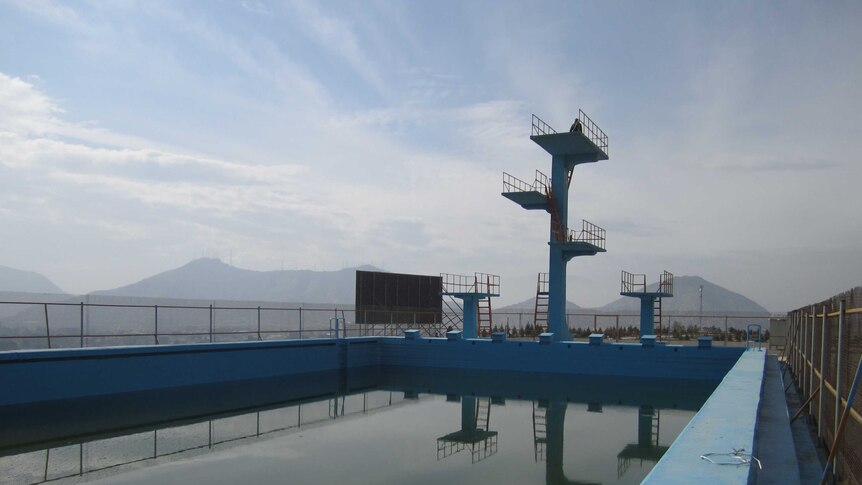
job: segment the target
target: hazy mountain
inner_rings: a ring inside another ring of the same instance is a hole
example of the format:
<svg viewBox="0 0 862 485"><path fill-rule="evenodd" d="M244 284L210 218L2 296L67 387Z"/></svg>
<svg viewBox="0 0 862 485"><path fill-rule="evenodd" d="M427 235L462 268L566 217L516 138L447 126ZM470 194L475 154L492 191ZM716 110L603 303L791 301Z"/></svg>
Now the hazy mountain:
<svg viewBox="0 0 862 485"><path fill-rule="evenodd" d="M33 272L20 270L4 266L0 266L0 291L15 292L43 293L60 294L65 293L60 288L43 275Z"/></svg>
<svg viewBox="0 0 862 485"><path fill-rule="evenodd" d="M352 304L355 300L355 270L382 271L371 266L363 266L335 271L322 272L306 270L258 271L237 268L211 258L199 258L179 268L158 274L133 284L110 290L94 292L93 295L108 295L142 297L223 300L252 300Z"/></svg>
<svg viewBox="0 0 862 485"><path fill-rule="evenodd" d="M524 312L526 311L530 313L534 312L535 308L535 296L534 298L530 298L521 302L499 308L495 308L494 311L501 312ZM585 309L571 301L567 301L566 306L567 312L575 312Z"/></svg>
<svg viewBox="0 0 862 485"><path fill-rule="evenodd" d="M700 309L700 286L703 286L703 312L706 316L710 314L721 315L727 314L763 315L769 315L769 311L754 301L742 295L710 282L698 276L676 276L674 280L674 297L663 299L663 311L667 314L692 313L697 314ZM622 297L608 304L596 309L602 313L639 312L639 299L630 297ZM648 284L648 291L656 291L658 283Z"/></svg>

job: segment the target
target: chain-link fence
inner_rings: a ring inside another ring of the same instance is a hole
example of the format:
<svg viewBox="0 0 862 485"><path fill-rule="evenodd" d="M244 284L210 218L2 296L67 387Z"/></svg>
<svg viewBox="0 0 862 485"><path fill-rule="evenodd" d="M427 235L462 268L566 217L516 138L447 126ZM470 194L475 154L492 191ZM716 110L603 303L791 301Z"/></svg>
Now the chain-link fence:
<svg viewBox="0 0 862 485"><path fill-rule="evenodd" d="M787 314L788 334L786 346L782 356L807 404L806 412L816 425L818 439L830 450L837 446L834 468L836 474L848 483L862 483L862 403L858 400L853 404L842 440L835 444L840 418L846 407L850 389L862 352L862 286L825 300L794 310Z"/></svg>

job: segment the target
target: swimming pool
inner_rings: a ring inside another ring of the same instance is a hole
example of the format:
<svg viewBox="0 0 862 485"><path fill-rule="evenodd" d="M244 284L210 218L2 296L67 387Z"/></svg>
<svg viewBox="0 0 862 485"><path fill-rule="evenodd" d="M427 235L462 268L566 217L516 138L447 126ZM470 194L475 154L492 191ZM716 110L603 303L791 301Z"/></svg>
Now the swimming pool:
<svg viewBox="0 0 862 485"><path fill-rule="evenodd" d="M717 381L585 376L395 367L378 367L348 371L328 371L297 376L52 403L20 410L17 418L6 413L0 472L10 483L73 482L99 480L108 483L235 483L248 480L258 483L538 483L639 483L715 388Z"/></svg>

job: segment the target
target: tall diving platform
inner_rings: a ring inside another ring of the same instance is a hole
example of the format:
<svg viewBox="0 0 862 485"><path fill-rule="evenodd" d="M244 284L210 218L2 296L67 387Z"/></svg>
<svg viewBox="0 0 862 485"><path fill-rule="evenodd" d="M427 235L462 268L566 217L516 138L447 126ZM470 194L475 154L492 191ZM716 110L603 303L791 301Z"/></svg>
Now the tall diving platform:
<svg viewBox="0 0 862 485"><path fill-rule="evenodd" d="M646 285L646 274L633 274L622 270L621 275L621 296L640 298L640 337L654 336L656 323L661 332L662 306L662 298L673 297L673 275L666 270L661 274L658 285L650 288Z"/></svg>
<svg viewBox="0 0 862 485"><path fill-rule="evenodd" d="M581 224L580 230L570 228L568 218L569 189L574 169L579 164L608 160L608 136L580 109L578 117L568 132L559 133L535 115L532 116L532 129L530 138L552 156L550 177L537 170L534 181L529 183L504 172L502 195L528 210L544 210L550 214L549 244L549 264L547 296L548 306L547 311L548 331L552 333L554 341L570 340L571 336L565 319L566 289L566 269L569 261L576 256L592 256L606 251L605 244L606 234L604 229L585 220Z"/></svg>
<svg viewBox="0 0 862 485"><path fill-rule="evenodd" d="M500 277L496 275L475 272L473 276L447 273L441 273L442 285L442 295L462 299L463 317L463 338L476 338L481 334L485 336L490 336L492 325L491 297L498 297L500 293Z"/></svg>

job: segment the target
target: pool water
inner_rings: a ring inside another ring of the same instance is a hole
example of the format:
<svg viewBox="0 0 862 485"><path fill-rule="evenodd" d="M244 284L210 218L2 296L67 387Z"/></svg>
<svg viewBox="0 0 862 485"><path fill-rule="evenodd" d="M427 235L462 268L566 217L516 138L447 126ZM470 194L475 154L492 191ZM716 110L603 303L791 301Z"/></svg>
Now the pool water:
<svg viewBox="0 0 862 485"><path fill-rule="evenodd" d="M134 416L120 417L131 425L123 430L111 425L84 436L63 436L62 430L50 441L0 448L0 473L3 483L82 482L115 483L375 483L437 484L442 483L640 483L718 383L688 382L645 382L632 380L476 373L440 373L402 369L391 369L349 379L334 375L320 377L341 382L341 391L327 395L298 397L284 402L152 424L132 423ZM44 413L59 421L75 417ZM160 393L159 403L170 399L170 394ZM351 388L350 382L363 383L362 389Z"/></svg>

